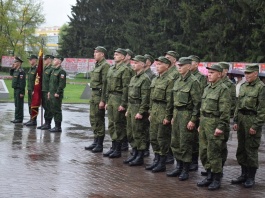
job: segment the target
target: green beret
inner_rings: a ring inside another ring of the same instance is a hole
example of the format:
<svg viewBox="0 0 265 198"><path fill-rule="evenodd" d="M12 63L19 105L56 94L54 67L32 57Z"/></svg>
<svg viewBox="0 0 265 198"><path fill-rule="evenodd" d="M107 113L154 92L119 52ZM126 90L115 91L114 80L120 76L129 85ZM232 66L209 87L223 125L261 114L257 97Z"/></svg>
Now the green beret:
<svg viewBox="0 0 265 198"><path fill-rule="evenodd" d="M23 60L20 58L16 56L14 62L18 62L23 63Z"/></svg>
<svg viewBox="0 0 265 198"><path fill-rule="evenodd" d="M218 64L224 69L228 69L228 71L230 67L229 63L225 62L219 62Z"/></svg>
<svg viewBox="0 0 265 198"><path fill-rule="evenodd" d="M179 56L179 54L177 52L173 51L168 51L164 53L166 54L164 55L169 55L177 59Z"/></svg>
<svg viewBox="0 0 265 198"><path fill-rule="evenodd" d="M200 58L198 56L194 55L189 55L191 56L187 57L193 59L191 60L199 63L200 62Z"/></svg>
<svg viewBox="0 0 265 198"><path fill-rule="evenodd" d="M146 63L147 58L144 56L140 55L136 55L132 60L139 62L138 61L145 63Z"/></svg>
<svg viewBox="0 0 265 198"><path fill-rule="evenodd" d="M246 65L246 68L245 73L251 73L256 71L259 72L259 65L257 64L249 64L251 65Z"/></svg>
<svg viewBox="0 0 265 198"><path fill-rule="evenodd" d="M37 56L32 54L33 55L30 55L27 59L31 60L34 59L38 59L38 57Z"/></svg>
<svg viewBox="0 0 265 198"><path fill-rule="evenodd" d="M127 53L125 49L119 48L114 51L118 53L119 53L125 56L127 55Z"/></svg>
<svg viewBox="0 0 265 198"><path fill-rule="evenodd" d="M151 63L152 64L153 64L155 59L154 58L154 57L148 54L143 55L147 58L145 59L149 59Z"/></svg>
<svg viewBox="0 0 265 198"><path fill-rule="evenodd" d="M159 61L169 65L171 65L171 61L167 58L164 56L159 56L161 57L154 59L157 61Z"/></svg>
<svg viewBox="0 0 265 198"><path fill-rule="evenodd" d="M132 59L134 57L134 53L129 49L126 49L124 50L128 53L127 54L131 56Z"/></svg>
<svg viewBox="0 0 265 198"><path fill-rule="evenodd" d="M54 56L52 55L45 55L44 58L45 60L51 58L49 59L54 59Z"/></svg>
<svg viewBox="0 0 265 198"><path fill-rule="evenodd" d="M220 72L224 71L222 70L224 69L220 66L222 65L217 64L213 64L213 65L210 66L212 67L206 67L206 69L210 70L214 70Z"/></svg>
<svg viewBox="0 0 265 198"><path fill-rule="evenodd" d="M62 61L64 60L64 57L63 57L59 55L55 56L54 58L58 59Z"/></svg>
<svg viewBox="0 0 265 198"><path fill-rule="evenodd" d="M191 64L192 63L192 59L188 57L181 57L179 60L178 66L179 65Z"/></svg>
<svg viewBox="0 0 265 198"><path fill-rule="evenodd" d="M101 52L105 54L107 53L107 52L106 48L102 46L98 46L95 48L93 49L99 51L97 52Z"/></svg>

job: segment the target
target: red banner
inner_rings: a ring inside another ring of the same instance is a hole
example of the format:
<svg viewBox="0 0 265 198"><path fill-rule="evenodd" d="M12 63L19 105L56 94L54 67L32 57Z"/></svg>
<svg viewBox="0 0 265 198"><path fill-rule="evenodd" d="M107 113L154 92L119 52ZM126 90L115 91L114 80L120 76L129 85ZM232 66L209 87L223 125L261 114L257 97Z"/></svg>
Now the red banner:
<svg viewBox="0 0 265 198"><path fill-rule="evenodd" d="M40 49L39 56L37 72L35 80L34 91L33 95L32 95L31 112L31 119L37 117L38 113L38 109L41 104L42 94L42 82L43 64L43 53L42 49Z"/></svg>

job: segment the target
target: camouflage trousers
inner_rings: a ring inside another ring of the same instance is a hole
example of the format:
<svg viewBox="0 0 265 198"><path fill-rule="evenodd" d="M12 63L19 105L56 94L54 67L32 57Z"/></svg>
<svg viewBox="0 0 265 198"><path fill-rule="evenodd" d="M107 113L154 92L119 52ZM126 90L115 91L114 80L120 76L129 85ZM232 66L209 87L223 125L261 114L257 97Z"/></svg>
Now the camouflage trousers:
<svg viewBox="0 0 265 198"><path fill-rule="evenodd" d="M105 136L105 109L99 109L99 104L101 100L101 91L99 90L92 90L92 93L90 103L90 122L94 135L95 138Z"/></svg>
<svg viewBox="0 0 265 198"><path fill-rule="evenodd" d="M132 148L137 148L137 150L145 150L146 148L146 135L145 124L148 119L148 117L147 113L144 113L142 119L135 119L135 115L139 112L139 108L140 104L129 104L130 108L130 111L128 112L127 119L127 135L128 141L130 144Z"/></svg>
<svg viewBox="0 0 265 198"><path fill-rule="evenodd" d="M42 91L42 106L44 109L45 110L44 115L45 120L51 120L52 118L52 113L50 105L50 100L48 100L48 92L44 91Z"/></svg>
<svg viewBox="0 0 265 198"><path fill-rule="evenodd" d="M15 120L23 120L24 116L24 97L21 98L20 95L20 89L14 89L14 94L15 110Z"/></svg>
<svg viewBox="0 0 265 198"><path fill-rule="evenodd" d="M200 124L199 139L199 153L202 164L206 170L209 169L214 173L218 173L222 172L222 153L224 138L224 134L223 134L219 136L214 136L215 130L217 127L219 118L212 118L201 116Z"/></svg>
<svg viewBox="0 0 265 198"><path fill-rule="evenodd" d="M243 166L257 168L259 167L258 160L258 149L260 145L261 139L261 131L262 131L261 127L257 130L255 135L253 135L249 134L249 130L251 127L256 116L254 115L242 115L239 111L238 116L238 129L237 134L238 142L238 146L236 154L237 160L239 164Z"/></svg>
<svg viewBox="0 0 265 198"><path fill-rule="evenodd" d="M61 94L59 97L55 97L54 94L56 94L51 92L50 95L50 106L52 111L51 111L55 122L62 122L62 101L63 97Z"/></svg>
<svg viewBox="0 0 265 198"><path fill-rule="evenodd" d="M118 111L118 107L119 107L122 101L120 100L122 99L120 94L110 94L108 100L107 111L108 109L108 122L109 120L108 126L108 130L111 137L112 141L115 141L122 142L122 141L126 136L126 122L125 111Z"/></svg>
<svg viewBox="0 0 265 198"><path fill-rule="evenodd" d="M227 159L228 153L227 142L229 138L230 132L230 125L228 124L224 132L224 140L222 146L222 162L224 163Z"/></svg>
<svg viewBox="0 0 265 198"><path fill-rule="evenodd" d="M152 146L153 150L153 152L162 155L166 155L168 152L170 147L171 129L171 124L167 125L163 125L163 119L165 118L166 110L166 104L160 103L153 103L152 110L150 114L151 118L150 123L150 142Z"/></svg>
<svg viewBox="0 0 265 198"><path fill-rule="evenodd" d="M191 119L192 112L184 110L185 111L179 111L175 109L173 117L174 121L172 127L171 148L176 159L185 162L192 162L192 157L194 141L197 131L196 129L192 130L187 130L187 125L188 123Z"/></svg>

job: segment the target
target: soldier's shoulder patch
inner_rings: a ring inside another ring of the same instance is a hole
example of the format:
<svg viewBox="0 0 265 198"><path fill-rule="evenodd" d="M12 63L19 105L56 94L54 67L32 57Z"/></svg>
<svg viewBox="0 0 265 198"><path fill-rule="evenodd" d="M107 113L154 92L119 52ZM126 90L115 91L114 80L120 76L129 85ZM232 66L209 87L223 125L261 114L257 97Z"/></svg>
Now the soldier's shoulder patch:
<svg viewBox="0 0 265 198"><path fill-rule="evenodd" d="M65 78L65 74L61 74L60 76L61 78Z"/></svg>

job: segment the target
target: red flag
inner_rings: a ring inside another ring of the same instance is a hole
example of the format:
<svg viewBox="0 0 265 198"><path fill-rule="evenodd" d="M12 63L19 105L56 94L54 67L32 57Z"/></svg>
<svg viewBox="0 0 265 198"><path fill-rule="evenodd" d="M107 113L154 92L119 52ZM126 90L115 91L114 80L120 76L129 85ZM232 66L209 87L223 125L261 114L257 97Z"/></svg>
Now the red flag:
<svg viewBox="0 0 265 198"><path fill-rule="evenodd" d="M42 82L43 64L43 53L42 49L40 49L39 54L39 58L37 71L36 75L34 88L34 92L32 96L31 111L31 119L36 118L38 114L38 109L41 104L42 96Z"/></svg>

